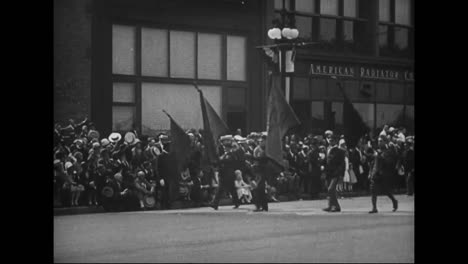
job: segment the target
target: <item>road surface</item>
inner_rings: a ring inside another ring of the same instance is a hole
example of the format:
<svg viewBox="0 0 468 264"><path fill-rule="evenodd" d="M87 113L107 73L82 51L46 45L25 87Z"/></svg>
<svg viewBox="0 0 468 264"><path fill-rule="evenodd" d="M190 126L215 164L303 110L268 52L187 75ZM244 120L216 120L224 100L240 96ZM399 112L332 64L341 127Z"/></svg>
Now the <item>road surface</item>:
<svg viewBox="0 0 468 264"><path fill-rule="evenodd" d="M238 209L232 209L232 206L221 206L217 212L210 208L201 208L161 211L150 211L61 216L54 216L54 262L61 262L414 262L414 198L399 194L399 211L391 212L392 207L391 202L387 197L381 196L378 201L379 214L369 215L370 197L339 199L342 209L341 213L327 213L320 210L326 206L326 200L302 201L271 203L269 212L252 212L254 205L243 205Z"/></svg>

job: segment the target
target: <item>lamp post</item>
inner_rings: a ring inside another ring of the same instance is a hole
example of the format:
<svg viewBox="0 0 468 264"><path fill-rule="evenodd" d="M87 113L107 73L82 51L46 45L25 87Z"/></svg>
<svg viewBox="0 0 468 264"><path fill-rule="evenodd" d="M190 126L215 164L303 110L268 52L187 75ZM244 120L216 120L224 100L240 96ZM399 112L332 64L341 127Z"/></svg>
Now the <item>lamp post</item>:
<svg viewBox="0 0 468 264"><path fill-rule="evenodd" d="M299 31L295 27L295 21L294 14L288 12L285 8L285 0L282 0L282 9L280 13L281 17L280 19L277 18L273 20L274 27L267 31L268 37L274 41L273 49L278 59L278 66L277 70L281 79L281 86L288 104L291 100L290 95L291 95L290 78L294 71L295 48L297 39L299 35Z"/></svg>

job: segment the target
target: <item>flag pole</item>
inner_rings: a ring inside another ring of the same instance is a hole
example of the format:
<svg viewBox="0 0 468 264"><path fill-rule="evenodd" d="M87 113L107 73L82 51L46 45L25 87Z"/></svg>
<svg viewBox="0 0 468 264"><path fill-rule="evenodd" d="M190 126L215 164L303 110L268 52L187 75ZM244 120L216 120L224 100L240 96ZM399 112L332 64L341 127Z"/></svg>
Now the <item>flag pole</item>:
<svg viewBox="0 0 468 264"><path fill-rule="evenodd" d="M193 83L194 87L197 91L201 93L201 91L198 86L197 84L198 83L194 81Z"/></svg>

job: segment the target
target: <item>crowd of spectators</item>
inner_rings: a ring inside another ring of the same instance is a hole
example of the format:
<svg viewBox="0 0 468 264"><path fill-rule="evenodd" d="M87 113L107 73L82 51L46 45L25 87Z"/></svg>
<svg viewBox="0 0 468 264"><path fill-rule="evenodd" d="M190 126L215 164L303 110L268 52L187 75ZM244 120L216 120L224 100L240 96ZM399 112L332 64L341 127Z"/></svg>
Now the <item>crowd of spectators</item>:
<svg viewBox="0 0 468 264"><path fill-rule="evenodd" d="M157 208L168 209L175 200L189 200L196 206L206 206L212 201L220 183L219 177L224 177L223 184L227 184L228 196L235 196L242 203L248 204L252 202L252 192L256 187L255 177L251 170L251 159L256 148L265 148L266 132L253 132L243 137L241 131L237 130L235 135L226 135L220 138L219 155L234 155L234 172L229 175L220 175L222 165L209 163L205 158L202 132L194 129L186 131L191 141L189 162L178 173L176 159L170 153L171 137L163 132L154 137L140 135L135 131L129 131L123 134L114 132L107 136L101 135L87 118L83 122L76 124L72 119L65 128L55 123L54 132L54 198L57 206L103 206L118 210L120 204L130 203L137 208ZM308 134L304 137L294 134L287 135L284 140L284 159L286 166L283 170L267 175L266 190L270 201L278 201L278 195L293 195L298 198L306 195L312 198L318 198L319 194L326 191L325 169L327 162L327 152L331 148L330 139L334 133L328 129L323 135ZM337 188L340 193L351 191L369 191L368 176L376 150L376 139L365 135L354 148L348 148L342 135L338 146L346 151L346 169L341 182ZM398 161L395 170L395 187L407 188L408 195L413 195L414 169L414 136L407 136L404 128L397 129L386 125L378 137L385 137L388 143L398 154Z"/></svg>

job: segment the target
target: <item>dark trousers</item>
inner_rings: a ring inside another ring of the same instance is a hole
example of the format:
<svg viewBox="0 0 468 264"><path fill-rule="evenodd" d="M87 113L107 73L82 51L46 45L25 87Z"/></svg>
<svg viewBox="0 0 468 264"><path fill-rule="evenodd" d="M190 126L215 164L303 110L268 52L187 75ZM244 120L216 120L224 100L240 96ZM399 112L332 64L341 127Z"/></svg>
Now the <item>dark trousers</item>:
<svg viewBox="0 0 468 264"><path fill-rule="evenodd" d="M336 207L334 208L339 209L340 209L340 206L338 202L337 195L336 187L338 182L338 178L336 176L335 178L329 179L328 182L328 190L327 188L328 196L328 208Z"/></svg>
<svg viewBox="0 0 468 264"><path fill-rule="evenodd" d="M223 178L219 178L219 187L216 192L214 197L213 204L214 206L218 206L220 198L223 193L230 192L232 197L232 201L236 207L240 205L239 198L238 200L236 189L235 191L234 181L230 182L228 182L224 179Z"/></svg>
<svg viewBox="0 0 468 264"><path fill-rule="evenodd" d="M387 196L391 199L392 203L395 204L396 200L393 195L391 191L392 189L391 182L390 180L382 179L371 179L370 188L372 205L373 209L377 209L377 204L376 206L377 201L377 197L379 194L383 194Z"/></svg>
<svg viewBox="0 0 468 264"><path fill-rule="evenodd" d="M265 180L262 176L262 178L259 182L257 187L255 190L254 194L255 194L254 198L254 202L256 207L256 209L262 209L268 211L268 201L267 196L265 192Z"/></svg>

